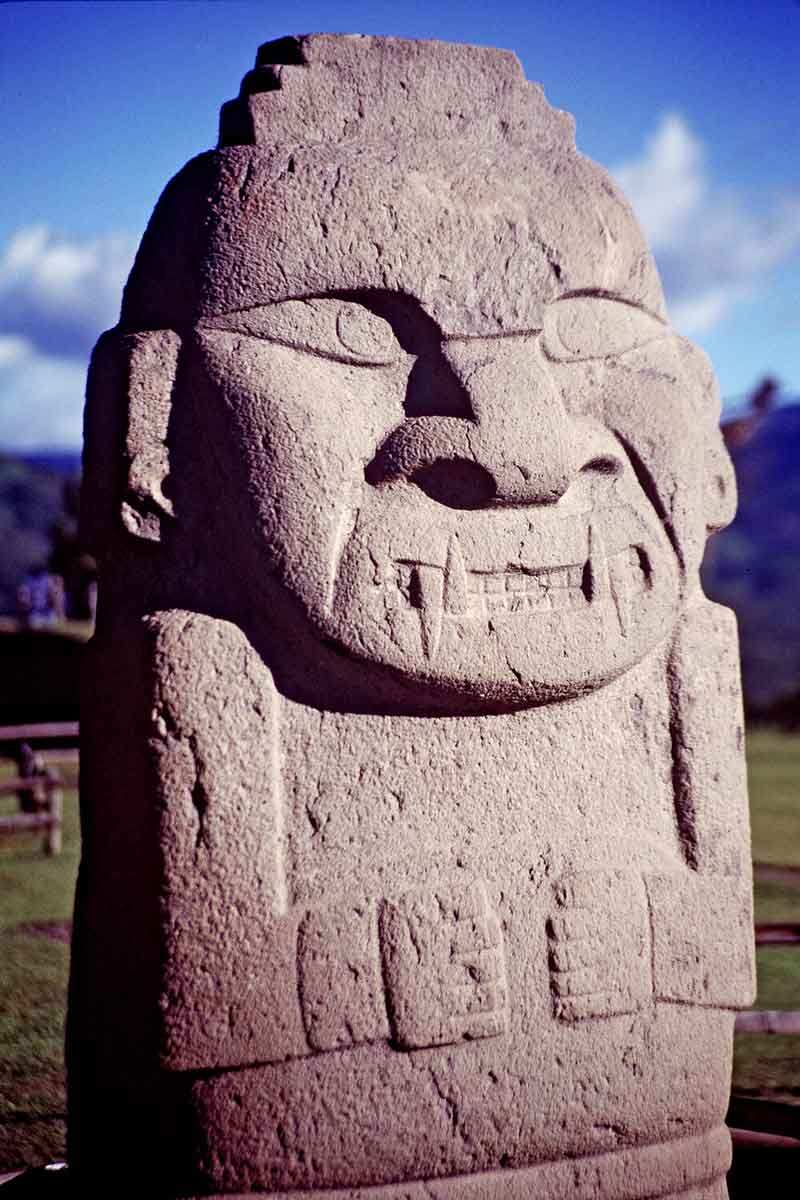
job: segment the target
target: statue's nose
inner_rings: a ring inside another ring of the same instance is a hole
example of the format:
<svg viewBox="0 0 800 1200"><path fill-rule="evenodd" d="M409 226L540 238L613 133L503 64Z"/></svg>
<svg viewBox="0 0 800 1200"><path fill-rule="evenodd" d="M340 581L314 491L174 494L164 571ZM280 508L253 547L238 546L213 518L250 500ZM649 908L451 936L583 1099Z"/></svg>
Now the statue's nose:
<svg viewBox="0 0 800 1200"><path fill-rule="evenodd" d="M388 437L366 474L371 483L401 477L417 482L433 497L459 507L480 507L487 504L546 505L559 501L584 466L594 465L606 473L619 471L622 465L607 443L601 449L566 409L548 367L531 343L499 338L495 349L488 352L484 341L478 350L468 342L447 344L443 352L469 406L471 417L421 416L408 419Z"/></svg>
<svg viewBox="0 0 800 1200"><path fill-rule="evenodd" d="M475 463L491 475L495 484L495 503L518 504L553 504L566 492L581 466L574 431L560 395L545 364L540 362L530 346L505 347L489 359L475 363L459 362L461 347L457 346L447 351L451 364L468 396L476 425L470 440Z"/></svg>

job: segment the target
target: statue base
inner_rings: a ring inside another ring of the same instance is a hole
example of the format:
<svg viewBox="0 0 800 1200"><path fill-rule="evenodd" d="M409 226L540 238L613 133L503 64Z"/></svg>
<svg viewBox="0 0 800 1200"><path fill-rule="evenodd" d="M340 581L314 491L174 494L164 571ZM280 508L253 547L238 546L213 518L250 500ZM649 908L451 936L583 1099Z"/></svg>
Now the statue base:
<svg viewBox="0 0 800 1200"><path fill-rule="evenodd" d="M725 1177L731 1165L731 1137L725 1125L700 1135L648 1146L623 1149L614 1152L483 1173L386 1184L328 1189L193 1196L190 1200L527 1200L534 1195L537 1200L719 1200L729 1200Z"/></svg>

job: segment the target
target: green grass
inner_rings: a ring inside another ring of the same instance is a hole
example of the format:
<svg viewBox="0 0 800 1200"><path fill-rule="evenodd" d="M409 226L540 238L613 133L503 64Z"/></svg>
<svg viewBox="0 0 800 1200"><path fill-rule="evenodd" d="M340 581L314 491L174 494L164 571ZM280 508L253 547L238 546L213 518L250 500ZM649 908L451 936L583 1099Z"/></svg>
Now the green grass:
<svg viewBox="0 0 800 1200"><path fill-rule="evenodd" d="M41 1164L64 1156L65 1106L62 1044L68 964L68 946L47 939L0 934L4 973L0 1005L0 1169Z"/></svg>
<svg viewBox="0 0 800 1200"><path fill-rule="evenodd" d="M755 1034L736 1036L734 1046L733 1091L786 1103L800 1104L800 1036Z"/></svg>
<svg viewBox="0 0 800 1200"><path fill-rule="evenodd" d="M762 924L790 922L800 924L800 873L799 871L797 885L756 879L754 885L755 911L755 924Z"/></svg>
<svg viewBox="0 0 800 1200"><path fill-rule="evenodd" d="M748 771L754 862L764 864L800 867L800 738L761 729L747 734ZM733 1089L745 1093L800 1105L800 1036L744 1034L735 1038ZM757 1007L768 1009L800 1009L800 947L760 947L757 952L758 988ZM789 880L755 879L755 918L757 923L800 922L800 872L795 887Z"/></svg>
<svg viewBox="0 0 800 1200"><path fill-rule="evenodd" d="M800 867L800 736L791 736L771 731L759 730L747 734L747 748L754 862L760 863L795 866Z"/></svg>
<svg viewBox="0 0 800 1200"><path fill-rule="evenodd" d="M758 984L757 1007L764 1009L800 1010L800 946L788 945L784 946L759 946L756 953ZM797 1052L800 1053L800 1041Z"/></svg>
<svg viewBox="0 0 800 1200"><path fill-rule="evenodd" d="M747 751L753 848L753 857L756 864L776 866L800 867L800 738L765 730L747 733ZM794 885L789 877L783 880L759 878L757 872L754 886L755 900L755 919L757 923L800 922L800 869ZM800 1008L800 988L795 1005Z"/></svg>
<svg viewBox="0 0 800 1200"><path fill-rule="evenodd" d="M800 1036L753 1034L736 1035L734 1047L733 1089L737 1091L800 1105ZM800 1010L800 946L770 946L758 948L756 953L758 986L756 1008L782 1010Z"/></svg>
<svg viewBox="0 0 800 1200"><path fill-rule="evenodd" d="M19 926L34 922L64 922L70 920L79 846L77 793L73 785L64 792L64 850L58 857L46 858L41 853L42 835L26 834L0 839L0 1170L35 1165L64 1156L65 1115L63 1037L69 954L67 944L50 937L20 931ZM74 766L62 769L65 781L74 784ZM8 811L9 801L4 799L3 807Z"/></svg>
<svg viewBox="0 0 800 1200"><path fill-rule="evenodd" d="M79 847L77 793L73 786L64 792L64 853L52 859L41 854L41 836L28 835L0 840L0 1170L41 1163L64 1155L63 1030L69 951L65 943L19 930L29 922L63 922L70 918ZM776 865L800 865L800 738L759 731L747 738L755 861ZM800 1103L800 1037L749 1035L736 1038L733 1087L743 1092ZM763 947L758 950L759 1008L800 1008L800 947ZM758 922L800 921L800 888L782 879L756 881L756 918ZM74 784L74 768L65 768L66 781ZM13 811L14 799L2 801L4 811ZM11 769L0 767L0 778L7 778Z"/></svg>
<svg viewBox="0 0 800 1200"><path fill-rule="evenodd" d="M733 1091L790 1104L800 1104L800 1036L791 1037L773 1033L738 1033L734 1040L733 1065ZM758 989L757 1008L800 1009L800 946L759 946L756 952L756 965L758 973Z"/></svg>

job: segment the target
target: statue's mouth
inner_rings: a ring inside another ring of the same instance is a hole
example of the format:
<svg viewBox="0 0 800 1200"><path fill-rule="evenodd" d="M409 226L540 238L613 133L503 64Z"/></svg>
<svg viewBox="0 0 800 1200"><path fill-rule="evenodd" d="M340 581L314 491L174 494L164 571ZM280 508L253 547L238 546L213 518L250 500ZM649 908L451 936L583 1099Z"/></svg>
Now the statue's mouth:
<svg viewBox="0 0 800 1200"><path fill-rule="evenodd" d="M451 537L444 566L408 559L396 559L390 585L398 590L402 606L419 611L425 656L433 659L438 649L442 620L449 618L464 621L490 621L511 614L540 614L612 604L616 612L620 634L627 637L630 624L632 600L650 591L653 584L652 560L643 545L632 543L612 555L607 555L603 538L598 529L590 526L587 557L584 561L552 567L537 567L509 564L494 570L476 569L465 563L457 539Z"/></svg>
<svg viewBox="0 0 800 1200"><path fill-rule="evenodd" d="M585 476L557 504L470 511L449 510L403 485L388 485L378 493L374 488L349 518L350 528L339 535L342 548L332 579L326 634L342 638L356 656L380 660L465 694L469 689L524 691L526 698L570 695L620 675L668 636L674 620L680 585L678 566L660 522L642 495L634 476L596 479Z"/></svg>

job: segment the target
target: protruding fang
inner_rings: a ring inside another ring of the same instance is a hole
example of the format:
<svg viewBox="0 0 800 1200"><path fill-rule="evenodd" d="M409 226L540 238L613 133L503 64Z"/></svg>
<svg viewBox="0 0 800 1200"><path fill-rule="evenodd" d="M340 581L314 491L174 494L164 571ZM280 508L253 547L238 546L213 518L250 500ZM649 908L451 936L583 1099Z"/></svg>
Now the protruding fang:
<svg viewBox="0 0 800 1200"><path fill-rule="evenodd" d="M623 557L618 556L611 562L610 579L611 593L617 613L621 635L627 637L630 621L630 613L631 603L629 566L627 556Z"/></svg>
<svg viewBox="0 0 800 1200"><path fill-rule="evenodd" d="M446 561L444 571L444 607L449 615L459 615L465 613L468 607L466 570L456 535L452 535L449 540Z"/></svg>
<svg viewBox="0 0 800 1200"><path fill-rule="evenodd" d="M414 568L412 580L412 593L414 605L420 610L421 635L423 651L427 659L433 662L438 650L442 627L444 575L438 567L418 565Z"/></svg>
<svg viewBox="0 0 800 1200"><path fill-rule="evenodd" d="M635 564L641 574L642 586L642 590L650 590L653 585L652 575L653 571L652 563L648 554L644 547L638 545L632 548L632 552L635 556Z"/></svg>
<svg viewBox="0 0 800 1200"><path fill-rule="evenodd" d="M603 535L595 525L590 525L588 537L588 582L589 598L592 603L606 599L610 592L608 561Z"/></svg>

